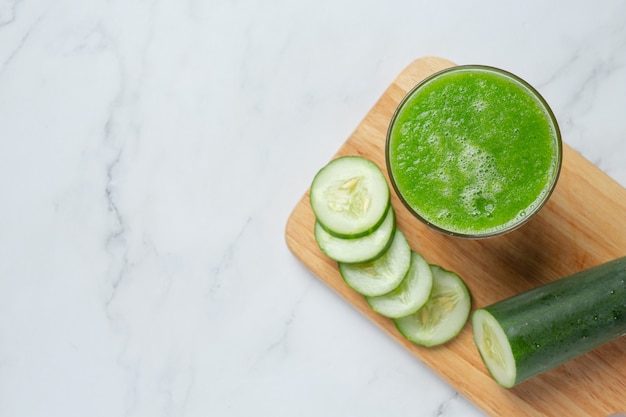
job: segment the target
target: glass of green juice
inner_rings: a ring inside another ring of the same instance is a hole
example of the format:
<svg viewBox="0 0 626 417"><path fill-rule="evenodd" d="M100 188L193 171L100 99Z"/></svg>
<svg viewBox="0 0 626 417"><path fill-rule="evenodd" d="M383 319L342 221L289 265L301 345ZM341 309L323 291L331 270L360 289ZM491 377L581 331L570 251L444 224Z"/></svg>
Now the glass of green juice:
<svg viewBox="0 0 626 417"><path fill-rule="evenodd" d="M497 68L480 65L464 65L446 69L429 76L413 88L398 105L388 128L385 150L387 168L392 185L403 204L419 219L432 228L447 235L476 239L500 235L518 228L540 210L551 195L560 174L562 159L562 140L556 118L544 98L529 84L515 75Z"/></svg>

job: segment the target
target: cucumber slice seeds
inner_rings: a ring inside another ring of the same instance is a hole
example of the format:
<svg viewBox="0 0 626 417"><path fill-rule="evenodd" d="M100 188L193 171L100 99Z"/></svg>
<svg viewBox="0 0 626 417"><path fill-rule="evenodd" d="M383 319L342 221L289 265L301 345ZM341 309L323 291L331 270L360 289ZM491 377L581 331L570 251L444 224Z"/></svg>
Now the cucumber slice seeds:
<svg viewBox="0 0 626 417"><path fill-rule="evenodd" d="M448 342L462 330L468 320L471 303L471 296L464 282L457 274L429 264L420 254L412 250L403 232L397 228L394 208L391 203L389 186L379 167L368 159L358 156L342 156L331 161L317 173L310 188L309 199L315 217L314 236L319 247L324 254L338 263L339 272L348 286L363 296L374 311L394 320L396 327L407 340L423 346L434 346Z"/></svg>

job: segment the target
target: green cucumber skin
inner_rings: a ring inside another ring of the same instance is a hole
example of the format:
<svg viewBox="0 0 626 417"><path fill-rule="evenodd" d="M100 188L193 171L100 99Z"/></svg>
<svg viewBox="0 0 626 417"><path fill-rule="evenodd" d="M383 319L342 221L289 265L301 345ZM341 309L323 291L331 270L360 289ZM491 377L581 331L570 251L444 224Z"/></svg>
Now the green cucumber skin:
<svg viewBox="0 0 626 417"><path fill-rule="evenodd" d="M626 256L561 279L517 295L484 308L495 317L504 330L511 345L517 369L515 384L553 368L626 334Z"/></svg>

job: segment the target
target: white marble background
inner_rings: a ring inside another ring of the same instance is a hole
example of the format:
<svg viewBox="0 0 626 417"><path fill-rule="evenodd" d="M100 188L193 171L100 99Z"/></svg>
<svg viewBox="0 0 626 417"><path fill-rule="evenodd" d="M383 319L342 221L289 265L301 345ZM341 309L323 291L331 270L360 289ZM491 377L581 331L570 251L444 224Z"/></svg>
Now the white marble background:
<svg viewBox="0 0 626 417"><path fill-rule="evenodd" d="M509 69L535 85L551 104L561 124L565 141L626 186L626 3L619 1L425 1L81 0L0 0L0 417L216 416L477 416L483 414L330 291L292 257L282 238L287 217L319 168L326 163L397 74L416 57L438 55L460 63L481 63Z"/></svg>

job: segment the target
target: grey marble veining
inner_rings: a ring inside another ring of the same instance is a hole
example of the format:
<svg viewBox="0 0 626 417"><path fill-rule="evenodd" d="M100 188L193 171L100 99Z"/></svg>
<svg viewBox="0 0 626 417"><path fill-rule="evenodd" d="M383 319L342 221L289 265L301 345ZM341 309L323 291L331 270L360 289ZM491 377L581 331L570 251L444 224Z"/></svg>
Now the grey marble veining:
<svg viewBox="0 0 626 417"><path fill-rule="evenodd" d="M626 185L626 126L623 115L626 105L626 5L617 1L553 3L538 1L507 3L494 1L390 2L278 2L242 1L0 0L0 416L293 416L480 416L481 412L313 277L289 252L283 238L286 219L318 169L327 162L398 73L415 58L435 54L456 62L494 65L512 71L535 85L551 104L561 125L564 140L622 185Z"/></svg>

